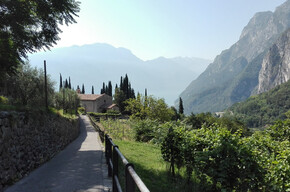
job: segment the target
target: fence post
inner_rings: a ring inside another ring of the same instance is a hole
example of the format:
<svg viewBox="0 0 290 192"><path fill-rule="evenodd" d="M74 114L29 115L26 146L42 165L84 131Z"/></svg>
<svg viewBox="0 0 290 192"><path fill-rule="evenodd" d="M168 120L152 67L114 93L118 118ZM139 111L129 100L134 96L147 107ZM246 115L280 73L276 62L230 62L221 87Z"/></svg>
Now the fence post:
<svg viewBox="0 0 290 192"><path fill-rule="evenodd" d="M108 136L106 133L105 138L105 151L106 163L109 164L108 157L109 159L108 149L109 147Z"/></svg>
<svg viewBox="0 0 290 192"><path fill-rule="evenodd" d="M126 182L125 180L126 184L126 192L135 192L135 183L133 179L128 170L128 166L129 168L130 166L134 168L134 165L130 163L128 163L125 168L125 176Z"/></svg>
<svg viewBox="0 0 290 192"><path fill-rule="evenodd" d="M117 144L116 146L115 144L113 147L113 192L118 192L117 185L116 186L116 181L115 177L119 178L117 177L119 177L118 170L118 154L116 150L116 148L118 148Z"/></svg>
<svg viewBox="0 0 290 192"><path fill-rule="evenodd" d="M112 161L112 144L108 135L106 135L106 146L107 146L106 148L107 152L106 150L107 155L106 160L107 158L108 170L108 176L111 177L112 175L112 169L110 161Z"/></svg>

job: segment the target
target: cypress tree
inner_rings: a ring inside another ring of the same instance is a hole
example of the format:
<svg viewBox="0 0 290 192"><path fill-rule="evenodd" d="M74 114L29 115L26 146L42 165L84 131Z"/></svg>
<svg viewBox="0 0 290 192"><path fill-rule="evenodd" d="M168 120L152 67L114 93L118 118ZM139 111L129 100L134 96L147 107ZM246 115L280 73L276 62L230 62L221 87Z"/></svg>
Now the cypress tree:
<svg viewBox="0 0 290 192"><path fill-rule="evenodd" d="M64 88L68 88L68 82L66 78Z"/></svg>
<svg viewBox="0 0 290 192"><path fill-rule="evenodd" d="M94 94L94 86L92 86L92 94Z"/></svg>
<svg viewBox="0 0 290 192"><path fill-rule="evenodd" d="M84 84L82 85L82 89L81 93L84 94L85 94L85 91Z"/></svg>
<svg viewBox="0 0 290 192"><path fill-rule="evenodd" d="M134 89L131 89L131 93L130 96L131 94L130 98L134 98L135 100L136 96L135 98L135 93Z"/></svg>
<svg viewBox="0 0 290 192"><path fill-rule="evenodd" d="M106 84L105 89L105 94L108 94L108 86Z"/></svg>
<svg viewBox="0 0 290 192"><path fill-rule="evenodd" d="M145 88L145 96L144 107L147 107L148 106L147 95L147 88Z"/></svg>
<svg viewBox="0 0 290 192"><path fill-rule="evenodd" d="M112 96L112 84L110 80L108 83L108 95L111 96Z"/></svg>
<svg viewBox="0 0 290 192"><path fill-rule="evenodd" d="M121 75L120 84L120 90L124 91L123 90L123 77Z"/></svg>
<svg viewBox="0 0 290 192"><path fill-rule="evenodd" d="M129 99L129 82L127 74L126 73L123 83L123 90L126 96L126 99Z"/></svg>
<svg viewBox="0 0 290 192"><path fill-rule="evenodd" d="M61 72L60 74L60 89L64 88L63 87L62 78Z"/></svg>
<svg viewBox="0 0 290 192"><path fill-rule="evenodd" d="M107 93L106 92L106 87L104 82L103 81L103 86L101 90L101 94Z"/></svg>
<svg viewBox="0 0 290 192"><path fill-rule="evenodd" d="M69 76L69 79L68 88L71 89L71 81Z"/></svg>
<svg viewBox="0 0 290 192"><path fill-rule="evenodd" d="M179 99L179 113L182 114L184 113L183 102L181 96Z"/></svg>

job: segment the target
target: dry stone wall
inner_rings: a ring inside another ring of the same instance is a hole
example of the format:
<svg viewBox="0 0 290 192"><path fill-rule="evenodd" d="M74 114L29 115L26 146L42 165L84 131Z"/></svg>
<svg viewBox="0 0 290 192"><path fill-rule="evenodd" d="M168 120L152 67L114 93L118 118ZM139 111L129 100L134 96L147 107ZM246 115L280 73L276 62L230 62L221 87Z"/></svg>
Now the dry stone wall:
<svg viewBox="0 0 290 192"><path fill-rule="evenodd" d="M61 117L53 114L38 113L30 114L32 113L6 112L0 112L0 191L3 191L6 186L13 184L13 183L26 175L34 169L50 159L78 136L79 132L79 120L74 118L74 120Z"/></svg>

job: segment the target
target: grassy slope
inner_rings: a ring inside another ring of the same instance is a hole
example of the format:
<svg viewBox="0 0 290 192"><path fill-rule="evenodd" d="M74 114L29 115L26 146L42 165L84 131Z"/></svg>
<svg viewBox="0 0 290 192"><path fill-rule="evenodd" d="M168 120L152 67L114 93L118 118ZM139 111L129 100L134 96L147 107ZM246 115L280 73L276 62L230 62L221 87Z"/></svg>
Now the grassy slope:
<svg viewBox="0 0 290 192"><path fill-rule="evenodd" d="M168 174L168 164L163 161L161 154L160 148L157 146L152 144L129 141L113 140L119 147L121 151L128 160L129 162L134 164L137 173L151 192L163 192L190 191L183 188L185 179L178 179L177 181L173 182L172 178Z"/></svg>

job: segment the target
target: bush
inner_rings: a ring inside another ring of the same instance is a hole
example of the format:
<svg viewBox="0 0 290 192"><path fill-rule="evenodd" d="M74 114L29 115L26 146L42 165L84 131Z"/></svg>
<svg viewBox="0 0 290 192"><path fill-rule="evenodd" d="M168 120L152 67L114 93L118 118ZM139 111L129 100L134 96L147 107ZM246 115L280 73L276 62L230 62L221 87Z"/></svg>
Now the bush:
<svg viewBox="0 0 290 192"><path fill-rule="evenodd" d="M181 126L171 127L161 147L164 160L170 162L172 167L174 163L178 167L185 167L189 181L191 180L193 172L196 181L200 183L199 187L201 191L229 191L234 190L238 191L257 190L263 185L263 170L255 160L254 155L249 147L241 142L241 136L238 134L232 134L228 129L220 127L216 124L209 127L203 126L201 129L187 130Z"/></svg>
<svg viewBox="0 0 290 192"><path fill-rule="evenodd" d="M59 92L55 93L55 98L54 96L56 108L61 109L63 109L64 113L70 113L72 114L77 112L78 106L80 106L80 100L76 92L77 91L72 90L68 88L62 88Z"/></svg>
<svg viewBox="0 0 290 192"><path fill-rule="evenodd" d="M136 120L134 126L133 124L133 128L135 135L135 140L138 141L147 142L153 139L154 138L154 134L153 127L157 126L158 124L158 122L147 119L148 120Z"/></svg>
<svg viewBox="0 0 290 192"><path fill-rule="evenodd" d="M8 104L9 101L7 97L1 96L0 97L0 104Z"/></svg>
<svg viewBox="0 0 290 192"><path fill-rule="evenodd" d="M21 105L26 107L30 109L40 109L45 107L45 103L44 97L45 99L44 83L45 85L44 78L44 73L42 70L32 67L27 63L18 69L17 75L13 75L8 77L4 80L6 85L7 91L6 95L8 95L10 99L11 104L16 105ZM53 89L54 84L48 74L47 79L48 105L53 105L54 87Z"/></svg>
<svg viewBox="0 0 290 192"><path fill-rule="evenodd" d="M78 113L83 115L87 113L86 112L84 107L78 107Z"/></svg>

